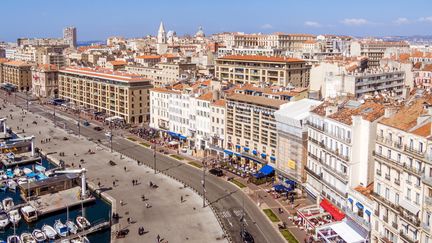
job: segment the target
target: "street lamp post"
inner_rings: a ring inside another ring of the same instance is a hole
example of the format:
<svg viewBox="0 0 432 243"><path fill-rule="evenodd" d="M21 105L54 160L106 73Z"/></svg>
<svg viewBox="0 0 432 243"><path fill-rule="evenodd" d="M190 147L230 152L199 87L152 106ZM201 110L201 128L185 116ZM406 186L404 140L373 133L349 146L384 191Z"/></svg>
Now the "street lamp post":
<svg viewBox="0 0 432 243"><path fill-rule="evenodd" d="M157 172L156 165L156 153L157 155L156 150L156 142L155 140L153 147L153 155L154 169L154 174L158 173Z"/></svg>

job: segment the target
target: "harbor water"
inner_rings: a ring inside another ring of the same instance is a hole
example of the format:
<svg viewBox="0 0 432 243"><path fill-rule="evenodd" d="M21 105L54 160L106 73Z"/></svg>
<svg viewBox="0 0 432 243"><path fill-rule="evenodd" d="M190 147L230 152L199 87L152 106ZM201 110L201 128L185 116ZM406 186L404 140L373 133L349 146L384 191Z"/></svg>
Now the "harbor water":
<svg viewBox="0 0 432 243"><path fill-rule="evenodd" d="M60 219L64 224L68 217L75 222L76 217L83 214L90 222L92 225L109 220L111 212L111 205L95 195L96 201L86 204L77 206L50 214L39 217L37 221L28 224L24 219L21 219L19 225L15 228L16 234L20 235L22 233L27 232L31 233L35 229L41 229L43 225L47 224L53 226L55 221ZM107 230L99 231L87 236L91 243L103 243L110 242L110 229L105 229ZM0 201L7 197L13 198L15 205L24 202L19 195L19 191L18 187L16 193L9 190L4 191L0 191ZM8 236L14 234L14 228L10 223L4 231L0 232L0 239L5 240ZM52 169L56 166L43 158L42 165L48 169ZM22 167L33 168L31 164Z"/></svg>

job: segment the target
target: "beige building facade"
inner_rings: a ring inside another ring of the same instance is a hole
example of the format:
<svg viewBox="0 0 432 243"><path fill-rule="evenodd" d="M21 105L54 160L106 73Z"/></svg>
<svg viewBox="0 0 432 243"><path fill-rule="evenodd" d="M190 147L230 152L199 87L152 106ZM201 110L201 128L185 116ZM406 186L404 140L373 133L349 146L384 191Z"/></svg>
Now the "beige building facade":
<svg viewBox="0 0 432 243"><path fill-rule="evenodd" d="M73 102L76 106L90 109L105 113L108 116L120 116L128 123L142 123L149 121L149 90L152 86L150 80L141 76L134 75L123 72L115 72L103 69L80 68L68 67L60 70L59 77L59 97Z"/></svg>
<svg viewBox="0 0 432 243"><path fill-rule="evenodd" d="M297 87L308 87L309 83L309 76L310 66L303 60L295 58L258 56L249 56L231 55L216 59L215 71L215 75L218 79L238 84L251 83L255 84L264 83L285 86L291 85Z"/></svg>
<svg viewBox="0 0 432 243"><path fill-rule="evenodd" d="M28 91L30 90L32 86L31 69L32 65L25 62L19 61L9 61L11 62L7 62L3 63L2 78L3 78L2 82L10 84L16 87L17 90L22 91Z"/></svg>
<svg viewBox="0 0 432 243"><path fill-rule="evenodd" d="M53 98L57 97L58 91L58 69L56 65L40 65L32 68L32 93L36 96L42 98Z"/></svg>

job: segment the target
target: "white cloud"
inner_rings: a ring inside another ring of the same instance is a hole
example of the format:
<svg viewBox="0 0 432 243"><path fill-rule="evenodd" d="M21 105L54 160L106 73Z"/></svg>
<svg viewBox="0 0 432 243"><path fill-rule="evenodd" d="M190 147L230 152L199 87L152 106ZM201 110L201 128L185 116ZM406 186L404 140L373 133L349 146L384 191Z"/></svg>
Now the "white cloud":
<svg viewBox="0 0 432 243"><path fill-rule="evenodd" d="M313 27L320 27L323 26L319 23L314 21L307 21L303 24L306 26Z"/></svg>
<svg viewBox="0 0 432 243"><path fill-rule="evenodd" d="M395 24L400 25L406 24L410 23L409 19L408 19L404 17L400 17L394 21Z"/></svg>
<svg viewBox="0 0 432 243"><path fill-rule="evenodd" d="M353 26L358 26L365 25L371 23L367 20L362 18L347 18L341 21L341 22L346 25Z"/></svg>
<svg viewBox="0 0 432 243"><path fill-rule="evenodd" d="M273 25L269 24L263 24L265 25L261 25L260 28L263 29L273 29L274 28Z"/></svg>
<svg viewBox="0 0 432 243"><path fill-rule="evenodd" d="M432 23L432 16L427 16L429 17L423 17L419 18L419 21L422 22L428 22Z"/></svg>

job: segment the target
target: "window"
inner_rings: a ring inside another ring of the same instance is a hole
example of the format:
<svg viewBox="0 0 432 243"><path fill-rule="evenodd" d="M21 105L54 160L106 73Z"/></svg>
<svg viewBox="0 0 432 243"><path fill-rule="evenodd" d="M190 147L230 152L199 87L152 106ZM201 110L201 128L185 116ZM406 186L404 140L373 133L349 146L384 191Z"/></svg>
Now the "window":
<svg viewBox="0 0 432 243"><path fill-rule="evenodd" d="M389 195L390 193L389 188L386 188L385 191L385 198L388 199L389 199Z"/></svg>
<svg viewBox="0 0 432 243"><path fill-rule="evenodd" d="M411 194L411 189L409 188L407 188L406 197L407 200L411 200L411 196L410 198Z"/></svg>
<svg viewBox="0 0 432 243"><path fill-rule="evenodd" d="M381 184L379 183L377 183L377 194L381 195L380 194L381 188Z"/></svg>
<svg viewBox="0 0 432 243"><path fill-rule="evenodd" d="M399 194L397 193L395 193L395 203L398 204L399 204Z"/></svg>
<svg viewBox="0 0 432 243"><path fill-rule="evenodd" d="M421 142L419 142L419 152L423 152L423 143Z"/></svg>
<svg viewBox="0 0 432 243"><path fill-rule="evenodd" d="M418 206L420 202L420 194L418 193L416 193L416 194L415 202Z"/></svg>

